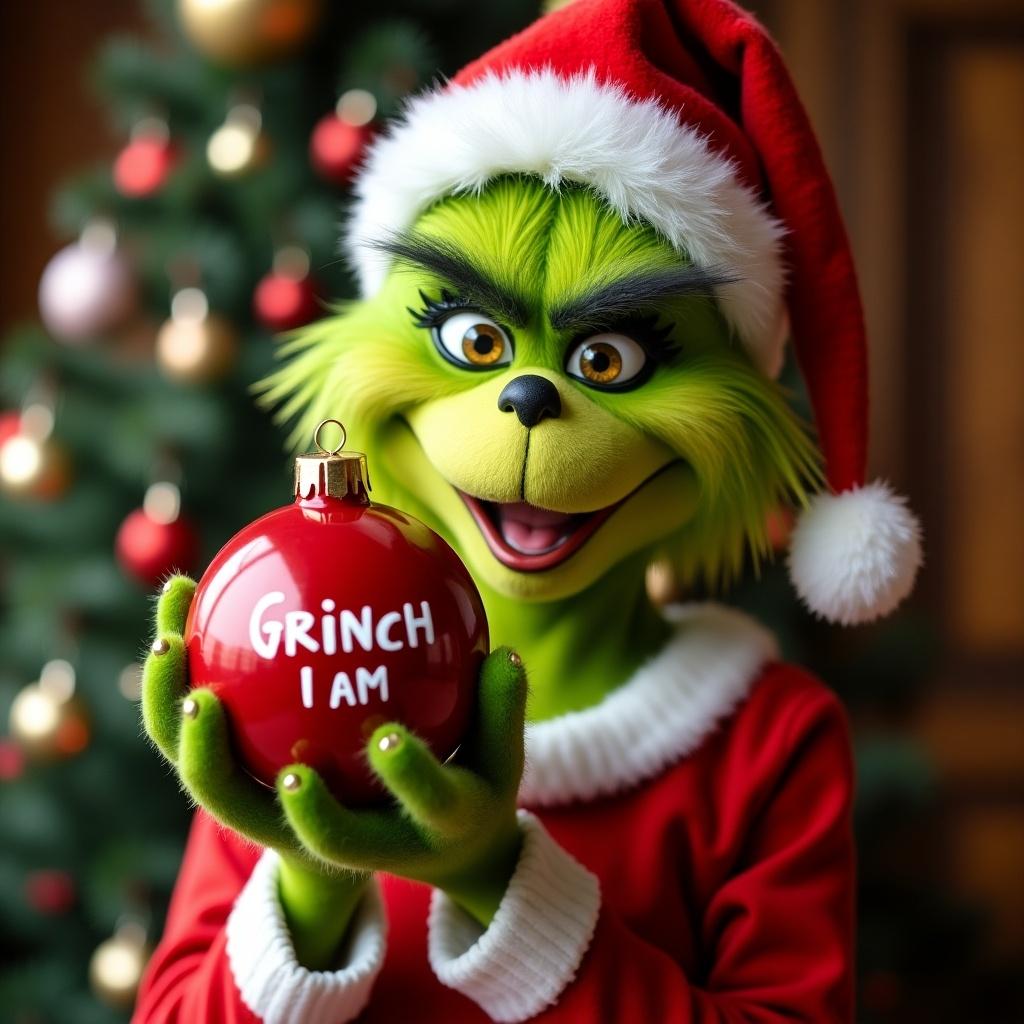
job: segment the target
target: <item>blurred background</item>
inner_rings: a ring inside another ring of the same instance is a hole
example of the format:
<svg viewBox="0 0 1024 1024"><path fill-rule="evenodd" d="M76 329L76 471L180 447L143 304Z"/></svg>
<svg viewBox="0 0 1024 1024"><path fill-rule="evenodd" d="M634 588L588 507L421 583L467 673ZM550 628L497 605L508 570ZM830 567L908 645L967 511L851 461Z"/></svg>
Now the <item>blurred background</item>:
<svg viewBox="0 0 1024 1024"><path fill-rule="evenodd" d="M147 639L152 587L173 564L200 570L219 545L249 520L287 500L289 467L279 431L254 409L246 388L272 364L275 333L322 315L320 301L352 293L334 246L350 174L368 138L408 92L459 66L534 18L538 5L521 0L378 0L372 7L301 0L94 0L0 5L2 268L0 290L0 1020L31 1024L125 1021L148 949L159 936L188 821L186 803L137 727L138 659ZM854 724L859 777L856 823L860 858L859 1019L864 1022L1024 1022L1024 356L1024 4L1018 0L766 0L748 4L777 35L821 137L857 251L872 346L873 471L909 494L925 525L928 563L911 604L881 627L844 631L818 626L799 610L778 567L733 595L778 629L788 655L809 664L844 696Z"/></svg>

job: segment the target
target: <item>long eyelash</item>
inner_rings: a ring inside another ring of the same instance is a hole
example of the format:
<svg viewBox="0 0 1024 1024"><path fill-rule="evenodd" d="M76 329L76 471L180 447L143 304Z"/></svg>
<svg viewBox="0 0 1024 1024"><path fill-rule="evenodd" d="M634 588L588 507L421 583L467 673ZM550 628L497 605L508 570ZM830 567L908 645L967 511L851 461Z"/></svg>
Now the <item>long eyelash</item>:
<svg viewBox="0 0 1024 1024"><path fill-rule="evenodd" d="M421 309L406 307L413 319L414 325L421 328L438 328L452 312L464 311L473 308L467 301L443 288L438 299L431 299L422 289L418 292L423 305Z"/></svg>
<svg viewBox="0 0 1024 1024"><path fill-rule="evenodd" d="M660 364L669 364L677 360L681 354L681 346L671 337L676 323L660 324L658 314L646 315L636 315L616 321L605 330L624 334L633 338L640 343L650 357Z"/></svg>

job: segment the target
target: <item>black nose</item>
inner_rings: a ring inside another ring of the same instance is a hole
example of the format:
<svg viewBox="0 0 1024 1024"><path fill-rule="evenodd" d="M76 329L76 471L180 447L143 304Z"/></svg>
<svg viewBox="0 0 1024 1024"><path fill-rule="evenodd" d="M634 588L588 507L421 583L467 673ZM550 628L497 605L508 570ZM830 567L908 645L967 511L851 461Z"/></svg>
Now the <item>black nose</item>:
<svg viewBox="0 0 1024 1024"><path fill-rule="evenodd" d="M561 403L558 390L552 382L543 376L527 374L514 378L503 388L498 398L498 408L504 412L515 412L522 424L528 428L535 426L546 417L557 418L561 412Z"/></svg>

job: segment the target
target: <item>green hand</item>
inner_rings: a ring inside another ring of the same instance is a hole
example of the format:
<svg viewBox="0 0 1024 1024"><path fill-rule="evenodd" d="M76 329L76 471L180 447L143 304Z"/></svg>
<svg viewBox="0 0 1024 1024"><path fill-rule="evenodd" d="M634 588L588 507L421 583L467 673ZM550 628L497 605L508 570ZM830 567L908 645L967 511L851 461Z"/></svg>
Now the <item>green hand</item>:
<svg viewBox="0 0 1024 1024"><path fill-rule="evenodd" d="M225 713L216 697L206 689L189 690L182 632L196 585L184 576L170 579L156 607L156 640L143 672L143 719L148 734L173 765L188 793L216 819L249 839L278 851L282 855L281 896L301 961L308 966L327 966L370 872L381 870L438 886L485 925L493 916L518 858L520 839L514 811L522 769L526 680L518 657L505 650L492 653L482 666L475 723L454 764L441 765L417 738L399 724L382 725L369 740L369 763L396 800L394 808L354 812L343 807L331 796L314 769L292 764L278 775L278 800L239 767L232 756Z"/></svg>
<svg viewBox="0 0 1024 1024"><path fill-rule="evenodd" d="M365 873L335 870L308 854L287 824L273 792L259 785L237 765L231 752L226 719L220 702L206 689L189 690L183 631L196 584L185 576L170 578L158 601L155 619L156 637L143 671L142 714L146 732L175 769L188 794L217 820L247 838L281 854L280 895L298 959L312 970L329 968L369 878Z"/></svg>
<svg viewBox="0 0 1024 1024"><path fill-rule="evenodd" d="M489 655L481 669L475 721L455 763L440 764L423 743L399 723L384 724L372 735L367 752L370 765L396 801L393 809L349 811L332 796L316 772L303 764L290 765L278 775L278 793L290 826L303 845L325 863L365 871L384 871L439 887L484 925L489 923L503 895L519 855L520 835L516 818L516 799L524 761L525 674L518 656L503 648Z"/></svg>

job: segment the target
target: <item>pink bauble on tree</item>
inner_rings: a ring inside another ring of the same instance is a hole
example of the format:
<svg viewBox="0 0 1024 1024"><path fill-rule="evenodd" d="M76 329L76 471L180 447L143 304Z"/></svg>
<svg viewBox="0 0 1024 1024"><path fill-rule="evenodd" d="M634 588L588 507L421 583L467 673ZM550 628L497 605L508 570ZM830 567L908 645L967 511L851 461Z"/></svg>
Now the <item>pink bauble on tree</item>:
<svg viewBox="0 0 1024 1024"><path fill-rule="evenodd" d="M40 312L46 328L55 339L70 344L79 344L121 326L136 305L136 283L129 264L117 248L115 231L109 223L98 221L86 226L78 241L64 248L52 257L41 276L38 295Z"/></svg>
<svg viewBox="0 0 1024 1024"><path fill-rule="evenodd" d="M365 456L323 450L296 460L296 502L263 516L236 535L219 552L198 584L185 630L190 684L211 689L226 708L237 758L257 779L271 786L283 767L298 761L316 768L339 799L350 806L368 805L386 797L365 759L367 741L378 726L394 719L411 729L444 761L456 750L470 722L479 668L488 648L488 630L480 596L466 568L445 541L423 524L398 510L370 502Z"/></svg>

